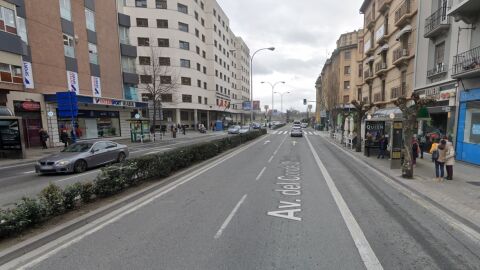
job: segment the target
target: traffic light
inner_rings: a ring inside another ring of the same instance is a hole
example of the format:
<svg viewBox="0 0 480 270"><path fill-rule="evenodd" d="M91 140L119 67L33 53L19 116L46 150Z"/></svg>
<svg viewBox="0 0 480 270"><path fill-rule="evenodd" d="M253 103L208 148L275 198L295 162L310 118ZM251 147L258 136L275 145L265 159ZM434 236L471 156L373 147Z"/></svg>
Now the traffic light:
<svg viewBox="0 0 480 270"><path fill-rule="evenodd" d="M307 99L303 99L303 104L306 105L307 105Z"/></svg>

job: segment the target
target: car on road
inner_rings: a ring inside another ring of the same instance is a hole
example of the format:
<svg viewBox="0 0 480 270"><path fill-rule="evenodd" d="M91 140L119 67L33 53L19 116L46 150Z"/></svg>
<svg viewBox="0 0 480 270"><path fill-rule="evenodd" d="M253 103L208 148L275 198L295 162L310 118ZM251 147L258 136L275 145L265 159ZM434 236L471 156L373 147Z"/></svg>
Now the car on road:
<svg viewBox="0 0 480 270"><path fill-rule="evenodd" d="M125 145L110 141L96 141L94 142L80 142L72 144L62 150L61 152L47 156L38 160L35 166L35 171L38 173L80 173L86 171L87 169L107 164L124 161L129 155L128 147Z"/></svg>
<svg viewBox="0 0 480 270"><path fill-rule="evenodd" d="M228 134L239 134L241 127L239 125L235 125L228 128Z"/></svg>
<svg viewBox="0 0 480 270"><path fill-rule="evenodd" d="M251 124L252 128L255 129L261 129L261 125L262 124L258 123L255 122Z"/></svg>
<svg viewBox="0 0 480 270"><path fill-rule="evenodd" d="M301 127L301 122L299 121L294 121L293 123L293 127Z"/></svg>
<svg viewBox="0 0 480 270"><path fill-rule="evenodd" d="M244 134L250 131L251 127L250 129L250 126L242 126L240 130L239 129L239 134Z"/></svg>
<svg viewBox="0 0 480 270"><path fill-rule="evenodd" d="M296 126L292 127L292 128L290 132L290 136L293 137L303 137L303 132L301 127Z"/></svg>
<svg viewBox="0 0 480 270"><path fill-rule="evenodd" d="M303 128L307 128L308 127L308 123L301 123L301 127Z"/></svg>

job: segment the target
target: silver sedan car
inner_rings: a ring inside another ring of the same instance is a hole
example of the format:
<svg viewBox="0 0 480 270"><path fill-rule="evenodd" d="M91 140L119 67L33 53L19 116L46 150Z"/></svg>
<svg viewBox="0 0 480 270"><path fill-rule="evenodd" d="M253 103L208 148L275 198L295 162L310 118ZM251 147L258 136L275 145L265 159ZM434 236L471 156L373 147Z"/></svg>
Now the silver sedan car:
<svg viewBox="0 0 480 270"><path fill-rule="evenodd" d="M97 141L95 142L80 142L72 144L58 153L50 155L40 159L35 166L35 171L38 173L70 173L68 172L80 173L90 168L111 163L124 161L129 156L128 146L109 141Z"/></svg>

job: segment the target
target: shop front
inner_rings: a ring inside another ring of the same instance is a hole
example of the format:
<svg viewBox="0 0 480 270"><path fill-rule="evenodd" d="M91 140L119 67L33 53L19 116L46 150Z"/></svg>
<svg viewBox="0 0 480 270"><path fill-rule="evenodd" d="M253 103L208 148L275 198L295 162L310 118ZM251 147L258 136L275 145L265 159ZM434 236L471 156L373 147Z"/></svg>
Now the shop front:
<svg viewBox="0 0 480 270"><path fill-rule="evenodd" d="M480 166L480 88L461 92L460 97L459 114L457 135L456 158L459 160L475 164Z"/></svg>
<svg viewBox="0 0 480 270"><path fill-rule="evenodd" d="M42 127L41 106L40 102L32 101L24 101L14 100L13 103L15 116L21 117L22 121L24 141L27 148L32 147L37 147L41 146L41 142L39 132Z"/></svg>

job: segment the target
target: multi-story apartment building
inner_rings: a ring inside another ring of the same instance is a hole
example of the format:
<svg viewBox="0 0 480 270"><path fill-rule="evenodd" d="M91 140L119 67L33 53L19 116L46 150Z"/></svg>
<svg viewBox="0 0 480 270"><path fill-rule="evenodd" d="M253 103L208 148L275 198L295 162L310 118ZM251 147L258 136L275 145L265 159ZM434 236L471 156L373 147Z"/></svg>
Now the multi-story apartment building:
<svg viewBox="0 0 480 270"><path fill-rule="evenodd" d="M124 56L136 57L136 47L120 45L119 30L123 29L123 34L128 36L129 17L117 12L117 5L115 1L102 1L42 0L40 1L9 1L16 3L18 31L14 31L10 28L4 28L14 37L0 41L1 46L9 46L13 48L13 41L24 40L15 47L20 51L11 53L8 57L13 79L11 85L15 86L7 96L7 104L14 107L15 115L23 118L26 147L40 145L38 131L42 127L49 132L51 145L59 144L59 132L66 129L69 134L73 128L81 140L102 137L130 137L130 127L128 121L138 111L145 108L148 104L125 99L123 88L135 89L139 79L134 70L121 69ZM57 113L58 106L56 92L75 91L78 97L79 112L73 123L71 118L61 118ZM14 10L11 4L6 9ZM23 65L23 72L18 67ZM2 0L1 5L8 3Z"/></svg>
<svg viewBox="0 0 480 270"><path fill-rule="evenodd" d="M162 124L175 124L180 123L194 127L199 123L209 126L212 121L219 120L227 120L240 121L243 114L241 102L249 91L248 82L249 68L248 64L249 54L248 48L242 40L234 35L229 26L229 19L215 0L185 0L180 2L168 0L126 0L125 12L132 17L133 24L131 28L130 42L138 47L137 71L140 75L139 91L145 101L149 100L147 86L158 76L161 84L174 85L161 94L161 99L163 115ZM161 67L162 73L155 75L148 71L157 63Z"/></svg>
<svg viewBox="0 0 480 270"><path fill-rule="evenodd" d="M480 1L476 0L453 0L450 7L448 8L447 15L452 17L455 22L452 28L458 33L454 40L456 41L455 48L455 53L447 59L452 62L452 69L451 74L453 79L457 80L458 92L458 103L457 113L458 117L456 145L456 159L480 165L480 157L478 154L480 151L480 29L479 25L480 19Z"/></svg>
<svg viewBox="0 0 480 270"><path fill-rule="evenodd" d="M361 30L342 34L337 41L337 46L330 57L326 62L323 68L320 78L320 82L321 88L317 88L317 92L321 90L322 99L326 110L329 111L331 116L337 118L332 120L336 122L337 126L342 123L342 118L341 114L334 113L334 110L351 109L351 101L357 98L357 86L362 84L361 70L361 64L359 67L358 63L361 58L361 54L359 50L359 41L363 31Z"/></svg>
<svg viewBox="0 0 480 270"><path fill-rule="evenodd" d="M364 17L363 46L363 75L364 83L362 89L362 99L376 104L378 108L389 106L393 106L392 101L401 96L407 96L411 94L413 89L414 63L416 38L417 4L417 0L364 0L360 10Z"/></svg>

